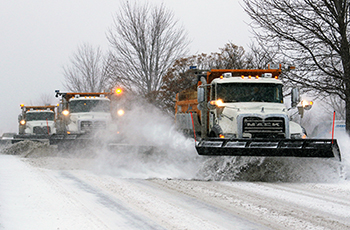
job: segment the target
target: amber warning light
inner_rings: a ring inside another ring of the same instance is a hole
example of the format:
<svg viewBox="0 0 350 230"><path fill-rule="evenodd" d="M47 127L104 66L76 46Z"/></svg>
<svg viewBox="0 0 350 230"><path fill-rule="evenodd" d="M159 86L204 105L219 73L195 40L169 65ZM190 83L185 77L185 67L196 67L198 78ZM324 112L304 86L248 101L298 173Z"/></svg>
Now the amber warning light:
<svg viewBox="0 0 350 230"><path fill-rule="evenodd" d="M117 88L115 91L116 94L118 95L122 94L122 89L121 88Z"/></svg>

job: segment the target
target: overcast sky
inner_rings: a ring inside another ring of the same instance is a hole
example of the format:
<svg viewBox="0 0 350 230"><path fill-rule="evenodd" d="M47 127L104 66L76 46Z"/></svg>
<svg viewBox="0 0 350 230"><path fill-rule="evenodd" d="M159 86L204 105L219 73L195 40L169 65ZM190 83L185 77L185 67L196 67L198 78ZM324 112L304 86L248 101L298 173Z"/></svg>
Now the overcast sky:
<svg viewBox="0 0 350 230"><path fill-rule="evenodd" d="M105 35L107 29L111 26L113 16L118 10L121 1L115 0L16 0L8 1L2 0L0 10L0 75L1 79L0 90L1 97L0 104L0 134L4 132L18 132L18 126L17 118L20 111L20 103L38 105L42 95L52 95L54 103L54 89L65 90L61 84L64 80L62 67L69 64L69 59L76 50L79 44L88 43L94 46L100 46L105 52L108 48L108 42ZM241 8L242 0L149 0L147 1L156 4L164 2L165 6L174 12L175 17L186 30L191 41L190 48L191 54L216 52L228 42L247 48L252 36L248 25L250 21L249 16ZM146 2L147 0L138 0L138 2Z"/></svg>

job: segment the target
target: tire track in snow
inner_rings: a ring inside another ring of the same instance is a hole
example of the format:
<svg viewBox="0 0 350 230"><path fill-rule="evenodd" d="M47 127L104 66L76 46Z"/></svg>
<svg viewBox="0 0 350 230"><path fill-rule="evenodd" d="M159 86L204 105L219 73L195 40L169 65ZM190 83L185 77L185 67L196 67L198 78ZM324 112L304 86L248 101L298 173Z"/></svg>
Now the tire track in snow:
<svg viewBox="0 0 350 230"><path fill-rule="evenodd" d="M330 202L350 207L350 192L349 190L345 190L341 188L342 183L337 183L335 187L334 184L323 184L317 183L319 184L310 183L306 186L305 184L293 183L283 183L281 184L274 184L270 186L274 187L279 188L282 190L284 190L299 194L317 198L329 201Z"/></svg>
<svg viewBox="0 0 350 230"><path fill-rule="evenodd" d="M126 219L127 226L121 226L130 229L151 229L149 230L158 229L165 229L160 226L141 216L136 214L125 206L124 202L108 195L101 190L91 185L67 171L62 171L61 174L63 177L73 181L77 187L85 192L89 193L93 195L97 198L97 202L104 206Z"/></svg>
<svg viewBox="0 0 350 230"><path fill-rule="evenodd" d="M169 198L170 194L167 197L159 196L160 192L153 189L148 189L148 186L143 185L138 179L124 179L107 176L102 177L92 174L82 174L78 172L79 176L74 172L77 177L82 178L105 192L109 191L109 195L123 200L131 210L135 210L139 213L141 212L150 219L167 229L208 229L212 230L219 229L231 229L221 227L214 222L211 222L196 213L199 211L192 208L188 209L180 206L176 201L178 197L174 196L175 202ZM248 229L246 228L240 228L238 222L233 229ZM248 228L251 229L260 229L258 228ZM203 209L205 207L198 207Z"/></svg>
<svg viewBox="0 0 350 230"><path fill-rule="evenodd" d="M311 221L318 220L317 223L330 228L345 229L350 229L350 195L342 197L339 196L335 193L330 193L324 188L320 187L319 189L313 188L312 184L305 183L303 187L299 184L294 185L289 183L285 184L281 183L281 184L258 183L259 186L263 187L267 192L261 195L271 197L271 199L276 199L290 204L290 206L300 210L299 212L293 212L295 213L299 213L300 218L307 217L306 221ZM269 196L269 192L273 191L274 196ZM304 216L300 213L306 214Z"/></svg>
<svg viewBox="0 0 350 230"><path fill-rule="evenodd" d="M288 197L293 194L289 193L278 196L281 191L277 188L270 188L267 186L262 186L261 183L235 182L215 182L172 180L168 181L160 180L153 180L154 183L170 188L208 202L216 206L226 209L238 212L242 215L258 220L262 223L267 223L267 226L278 229L282 228L295 229L350 229L350 218L346 217L350 212L350 206L337 207L343 209L343 215L332 215L328 212L324 212L323 208L327 206L323 206L318 209L313 208L303 205L303 201L306 205L307 198L296 194L292 201ZM333 205L331 201L328 205Z"/></svg>
<svg viewBox="0 0 350 230"><path fill-rule="evenodd" d="M261 196L265 200L269 200L274 204L275 208L285 206L284 210L289 211L291 216L298 218L318 226L327 227L331 229L335 228L340 229L349 229L350 225L350 207L349 196L342 199L338 197L333 197L330 195L322 194L322 191L313 189L313 191L308 190L311 185L305 182L304 187L297 183L295 188L291 183L282 184L284 183L263 183L259 182L255 183L245 183L238 186L234 183L223 182L228 186L246 190L251 195L255 194Z"/></svg>
<svg viewBox="0 0 350 230"><path fill-rule="evenodd" d="M178 207L188 210L192 213L205 221L215 223L219 228L228 229L258 229L262 230L265 229L269 229L262 225L246 218L243 218L240 216L227 210L213 205L196 197L189 196L181 192L174 190L169 190L168 188L157 186L156 187L152 180L135 180L136 183L142 186L142 189L146 190L151 193L156 195L160 199L165 199L167 202L175 204Z"/></svg>
<svg viewBox="0 0 350 230"><path fill-rule="evenodd" d="M299 221L304 227L325 229L349 229L350 225L350 206L348 206L348 202L342 202L341 206L338 203L339 200L335 200L330 197L323 199L318 195L315 196L307 192L308 183L304 184L303 188L299 189L292 189L284 187L283 183L264 183L260 182L252 183L239 183L219 182L224 186L228 186L230 189L239 190L248 195L243 199L252 201L256 200L256 204L262 207L265 207L270 213L277 214L281 217L285 217L285 223L291 222L291 223Z"/></svg>

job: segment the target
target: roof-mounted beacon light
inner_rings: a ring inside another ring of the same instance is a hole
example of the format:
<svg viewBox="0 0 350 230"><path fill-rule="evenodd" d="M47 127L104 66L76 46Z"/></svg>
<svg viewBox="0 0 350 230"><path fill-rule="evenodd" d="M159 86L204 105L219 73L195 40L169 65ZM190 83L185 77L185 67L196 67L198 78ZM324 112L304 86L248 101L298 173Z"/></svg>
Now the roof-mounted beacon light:
<svg viewBox="0 0 350 230"><path fill-rule="evenodd" d="M121 95L123 91L122 90L122 89L118 87L117 89L116 87L115 94L120 95Z"/></svg>

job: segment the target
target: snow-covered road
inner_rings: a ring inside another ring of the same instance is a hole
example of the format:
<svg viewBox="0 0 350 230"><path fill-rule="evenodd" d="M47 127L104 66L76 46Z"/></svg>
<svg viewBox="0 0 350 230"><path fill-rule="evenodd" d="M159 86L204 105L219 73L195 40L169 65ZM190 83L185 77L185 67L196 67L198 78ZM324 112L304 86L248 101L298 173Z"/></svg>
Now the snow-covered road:
<svg viewBox="0 0 350 230"><path fill-rule="evenodd" d="M20 156L0 155L0 229L186 229L350 229L350 181L344 179L331 182L282 182L210 181L194 179L174 179L155 177L127 177L105 172L111 171L94 170L90 167L96 159L78 159L59 157L40 157L24 158Z"/></svg>

